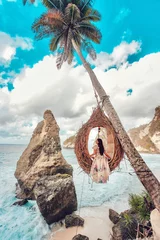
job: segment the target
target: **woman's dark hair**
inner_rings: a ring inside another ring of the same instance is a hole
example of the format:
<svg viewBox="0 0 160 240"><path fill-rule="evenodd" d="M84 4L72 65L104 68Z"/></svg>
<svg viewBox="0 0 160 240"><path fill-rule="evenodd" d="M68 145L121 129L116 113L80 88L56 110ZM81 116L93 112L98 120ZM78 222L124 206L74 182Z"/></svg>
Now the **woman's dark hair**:
<svg viewBox="0 0 160 240"><path fill-rule="evenodd" d="M98 144L100 155L103 155L104 153L104 148L103 144L102 139L98 138L98 140L97 138Z"/></svg>

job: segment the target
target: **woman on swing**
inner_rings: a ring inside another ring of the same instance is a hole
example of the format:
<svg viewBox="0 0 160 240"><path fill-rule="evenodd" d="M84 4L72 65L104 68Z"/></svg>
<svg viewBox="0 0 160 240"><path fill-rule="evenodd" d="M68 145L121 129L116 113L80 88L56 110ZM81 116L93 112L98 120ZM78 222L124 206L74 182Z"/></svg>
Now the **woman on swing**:
<svg viewBox="0 0 160 240"><path fill-rule="evenodd" d="M96 144L93 149L95 151L89 156L91 157L93 162L92 163L90 174L93 181L93 182L100 183L106 183L109 178L110 170L108 162L112 158L105 152L103 144L102 139L98 138L97 137Z"/></svg>

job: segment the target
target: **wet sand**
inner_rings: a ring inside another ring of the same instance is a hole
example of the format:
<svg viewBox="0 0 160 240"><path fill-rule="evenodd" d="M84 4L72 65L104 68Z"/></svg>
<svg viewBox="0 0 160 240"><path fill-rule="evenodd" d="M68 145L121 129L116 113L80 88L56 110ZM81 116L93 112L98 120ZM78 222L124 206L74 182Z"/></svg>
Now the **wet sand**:
<svg viewBox="0 0 160 240"><path fill-rule="evenodd" d="M85 235L90 238L88 239L91 240L96 240L99 238L105 240L109 240L112 232L112 228L113 224L112 223L109 219L109 209L106 207L103 206L99 207L94 207L82 208L80 211L80 216L84 218L85 222L83 227L74 227L66 229L65 226L61 227L52 227L54 228L49 240L72 240L72 238L77 234L75 233ZM76 213L79 215L79 212Z"/></svg>

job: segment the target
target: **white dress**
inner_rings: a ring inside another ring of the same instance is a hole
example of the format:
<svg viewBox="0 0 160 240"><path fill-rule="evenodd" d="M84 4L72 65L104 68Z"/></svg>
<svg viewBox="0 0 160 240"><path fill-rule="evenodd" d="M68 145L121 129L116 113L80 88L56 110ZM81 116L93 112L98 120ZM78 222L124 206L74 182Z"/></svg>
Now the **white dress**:
<svg viewBox="0 0 160 240"><path fill-rule="evenodd" d="M90 172L91 177L93 181L93 182L100 183L106 183L108 181L110 173L110 167L109 169L108 158L103 154L102 156L99 152L99 150L98 146L95 146L94 149L96 152L96 154L93 160Z"/></svg>

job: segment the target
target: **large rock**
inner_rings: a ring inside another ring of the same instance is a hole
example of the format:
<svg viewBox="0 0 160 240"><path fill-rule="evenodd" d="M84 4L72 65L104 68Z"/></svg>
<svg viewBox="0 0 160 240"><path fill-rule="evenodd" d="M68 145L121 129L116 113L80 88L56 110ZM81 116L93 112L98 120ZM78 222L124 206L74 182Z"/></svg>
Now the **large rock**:
<svg viewBox="0 0 160 240"><path fill-rule="evenodd" d="M109 209L109 217L111 221L115 224L119 222L118 221L120 220L120 215L115 211L111 209Z"/></svg>
<svg viewBox="0 0 160 240"><path fill-rule="evenodd" d="M53 115L51 111L47 110L44 114L44 120L38 124L36 128L33 133L32 137L28 146L23 153L18 162L15 174L16 179L17 178L21 192L18 193L18 197L22 198L35 199L34 193L33 188L34 190L35 185L42 177L55 175L59 173L64 174L72 175L72 167L66 161L63 156L61 152L60 140L59 135L59 128Z"/></svg>
<svg viewBox="0 0 160 240"><path fill-rule="evenodd" d="M63 142L63 148L70 149L74 149L76 137L76 135L75 135L73 136L72 136L67 139Z"/></svg>
<svg viewBox="0 0 160 240"><path fill-rule="evenodd" d="M115 211L112 210L110 215L111 215L110 219L116 222L112 228L112 236L111 240L124 240L137 239L137 229L138 231L138 239L142 239L145 235L148 240L152 236L152 232L150 222L148 221L143 221L143 225L142 222L140 220L139 216L131 209L129 210L127 210L121 213L119 216L119 220L114 218L114 216L118 215L113 212Z"/></svg>
<svg viewBox="0 0 160 240"><path fill-rule="evenodd" d="M71 239L74 240L88 240L90 239L86 236L79 234L75 236Z"/></svg>
<svg viewBox="0 0 160 240"><path fill-rule="evenodd" d="M14 203L13 202L13 207L15 205L22 206L26 204L27 202L28 204L28 200L27 199L23 199L23 200L18 201Z"/></svg>
<svg viewBox="0 0 160 240"><path fill-rule="evenodd" d="M83 226L84 224L84 219L79 216L75 214L70 214L72 215L67 215L65 218L65 224L66 228L72 227L75 226Z"/></svg>
<svg viewBox="0 0 160 240"><path fill-rule="evenodd" d="M17 197L24 199L26 198L29 199L36 200L40 210L43 216L48 224L58 221L74 211L77 210L77 202L74 184L73 182L72 175L73 170L71 166L66 161L63 156L61 152L60 140L59 135L59 128L53 115L51 111L47 110L44 114L44 121L40 122L33 133L32 137L28 146L20 158L17 164L15 175L18 181L17 190Z"/></svg>
<svg viewBox="0 0 160 240"><path fill-rule="evenodd" d="M72 177L66 174L58 174L54 176L52 176L44 177L39 180L36 185L34 189L34 194L37 201L37 203L42 214L48 224L50 224L54 222L56 222L62 219L67 215L72 213L73 211L77 210L77 205L75 189L72 179Z"/></svg>
<svg viewBox="0 0 160 240"><path fill-rule="evenodd" d="M113 226L112 231L113 232L111 240L125 240L136 239L138 226L138 222L137 217L136 215L131 213L131 211L127 210L129 211L126 211L120 215L121 217L117 223Z"/></svg>
<svg viewBox="0 0 160 240"><path fill-rule="evenodd" d="M128 133L132 141L139 152L152 153L160 153L160 106L155 109L155 114L151 122L149 123L136 128L131 129Z"/></svg>

